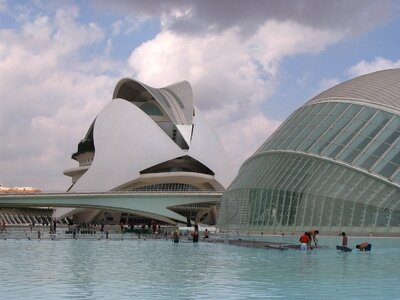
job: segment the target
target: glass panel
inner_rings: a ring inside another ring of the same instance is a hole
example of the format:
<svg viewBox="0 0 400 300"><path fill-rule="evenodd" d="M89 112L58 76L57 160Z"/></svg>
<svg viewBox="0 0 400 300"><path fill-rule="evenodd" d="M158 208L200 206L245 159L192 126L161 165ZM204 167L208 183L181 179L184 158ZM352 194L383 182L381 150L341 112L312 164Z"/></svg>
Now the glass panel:
<svg viewBox="0 0 400 300"><path fill-rule="evenodd" d="M340 159L346 162L348 162L350 163L359 155L360 151L355 149L348 148L343 152L339 158Z"/></svg>
<svg viewBox="0 0 400 300"><path fill-rule="evenodd" d="M350 108L343 114L351 119L362 109L362 106L358 105L352 104Z"/></svg>
<svg viewBox="0 0 400 300"><path fill-rule="evenodd" d="M376 124L385 125L390 119L393 115L393 114L387 112L381 111L373 118L372 123Z"/></svg>
<svg viewBox="0 0 400 300"><path fill-rule="evenodd" d="M386 160L398 165L400 165L400 153L399 149L395 148L392 148L386 155L384 158Z"/></svg>
<svg viewBox="0 0 400 300"><path fill-rule="evenodd" d="M368 124L364 129L362 132L362 134L366 135L372 138L381 130L383 126L382 125L372 124Z"/></svg>
<svg viewBox="0 0 400 300"><path fill-rule="evenodd" d="M363 136L359 136L354 139L354 140L349 146L349 147L361 150L363 150L367 144L371 141L371 138L370 138Z"/></svg>
<svg viewBox="0 0 400 300"><path fill-rule="evenodd" d="M355 203L353 217L353 226L357 226L358 227L362 225L363 215L363 209L364 205L360 203Z"/></svg>
<svg viewBox="0 0 400 300"><path fill-rule="evenodd" d="M340 103L335 107L334 114L339 115L343 113L350 105L351 104L345 103Z"/></svg>
<svg viewBox="0 0 400 300"><path fill-rule="evenodd" d="M307 151L309 147L313 144L314 144L315 140L315 138L310 138L306 140L305 140L301 146L296 150L300 151L309 152Z"/></svg>
<svg viewBox="0 0 400 300"><path fill-rule="evenodd" d="M298 119L302 119L303 114L306 112L308 107L300 109L294 113L278 128L279 134L280 135L274 135L272 139L262 146L263 151L264 150L269 149L277 149L279 148L281 143L289 136L292 131L292 128L298 126L296 125L295 125Z"/></svg>
<svg viewBox="0 0 400 300"><path fill-rule="evenodd" d="M353 202L349 201L345 201L343 205L344 205L342 213L342 220L341 225L344 226L351 226L351 220L354 204L353 206Z"/></svg>
<svg viewBox="0 0 400 300"><path fill-rule="evenodd" d="M327 156L333 158L345 147L342 145L333 144L329 146L328 150L323 153Z"/></svg>
<svg viewBox="0 0 400 300"><path fill-rule="evenodd" d="M332 114L328 115L321 126L326 127L330 127L337 119L337 115L333 115Z"/></svg>
<svg viewBox="0 0 400 300"><path fill-rule="evenodd" d="M397 175L393 178L393 182L394 181L398 183L400 183L400 172L396 174Z"/></svg>
<svg viewBox="0 0 400 300"><path fill-rule="evenodd" d="M327 104L328 103L320 103L316 104L309 106L312 107L314 113L318 114Z"/></svg>
<svg viewBox="0 0 400 300"><path fill-rule="evenodd" d="M323 103L323 108L320 113L322 114L326 114L330 113L334 109L337 104L338 103L330 102L328 103ZM320 104L319 104L317 105L322 105Z"/></svg>
<svg viewBox="0 0 400 300"><path fill-rule="evenodd" d="M368 169L377 161L378 157L373 155L370 155L366 153L364 153L357 161L355 164L365 169Z"/></svg>
<svg viewBox="0 0 400 300"><path fill-rule="evenodd" d="M368 120L376 111L377 110L369 107L363 107L363 110L361 112L357 117L357 119Z"/></svg>
<svg viewBox="0 0 400 300"><path fill-rule="evenodd" d="M385 210L379 209L381 210L377 210L377 215L378 213L377 219L376 226L380 226L383 227L387 225L389 220L390 211L386 209Z"/></svg>
<svg viewBox="0 0 400 300"><path fill-rule="evenodd" d="M362 119L353 119L353 120L346 129L346 131L353 132L358 132L366 122L366 120Z"/></svg>
<svg viewBox="0 0 400 300"><path fill-rule="evenodd" d="M381 157L389 147L391 145L378 141L374 141L371 146L367 149L367 152L379 157Z"/></svg>
<svg viewBox="0 0 400 300"><path fill-rule="evenodd" d="M397 170L398 166L398 165L386 161L382 161L375 167L374 172L375 172L385 177L389 177Z"/></svg>
<svg viewBox="0 0 400 300"><path fill-rule="evenodd" d="M310 135L314 128L312 127L305 127L303 131L297 138L298 139L303 140ZM292 146L291 146L292 148L294 147Z"/></svg>
<svg viewBox="0 0 400 300"><path fill-rule="evenodd" d="M377 144L381 144L381 143L385 142L388 147L391 144L399 137L400 133L400 132L396 131L394 131L391 129L386 128L377 138L378 141Z"/></svg>
<svg viewBox="0 0 400 300"><path fill-rule="evenodd" d="M388 127L395 130L400 131L400 117L397 117L391 121Z"/></svg>
<svg viewBox="0 0 400 300"><path fill-rule="evenodd" d="M319 141L313 145L311 149L308 151L311 153L320 154L322 151L328 144L327 142L320 140L322 141Z"/></svg>
<svg viewBox="0 0 400 300"><path fill-rule="evenodd" d="M337 136L340 131L336 129L332 128L330 128L325 134L321 140L323 140L329 142L329 143L333 141L336 136Z"/></svg>
<svg viewBox="0 0 400 300"><path fill-rule="evenodd" d="M345 117L342 116L342 117L338 119L336 123L335 123L333 127L339 129L343 128L345 125L349 123L350 120L351 122L351 118Z"/></svg>
<svg viewBox="0 0 400 300"><path fill-rule="evenodd" d="M320 125L320 124L325 117L325 115L320 115L322 114L315 116L315 118L311 121L309 125L310 127L314 127Z"/></svg>
<svg viewBox="0 0 400 300"><path fill-rule="evenodd" d="M163 116L163 114L159 108L153 103L148 102L140 106L140 109L146 113L148 115L159 116Z"/></svg>

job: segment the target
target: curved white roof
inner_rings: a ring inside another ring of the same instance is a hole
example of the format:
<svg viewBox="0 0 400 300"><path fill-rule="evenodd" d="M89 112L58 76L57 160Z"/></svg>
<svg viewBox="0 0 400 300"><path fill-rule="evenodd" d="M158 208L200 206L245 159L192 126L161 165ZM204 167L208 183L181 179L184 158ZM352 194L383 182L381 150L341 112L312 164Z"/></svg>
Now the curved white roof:
<svg viewBox="0 0 400 300"><path fill-rule="evenodd" d="M192 90L189 82L183 81L158 89L151 87L140 82L129 78L124 78L119 81L116 86L113 95L113 99L120 98L130 101L145 101L151 99L156 99L175 124L190 125L192 124L193 110L194 108Z"/></svg>
<svg viewBox="0 0 400 300"><path fill-rule="evenodd" d="M319 94L306 103L306 105L334 98L337 99L348 99L346 100L354 99L362 101L367 101L379 105L389 106L398 110L400 109L400 69L389 69L368 74L343 82Z"/></svg>
<svg viewBox="0 0 400 300"><path fill-rule="evenodd" d="M93 139L95 150L94 158L88 170L75 182L69 191L106 191L113 190L139 179L142 171L162 163L181 157L189 156L209 169L213 174L213 186L217 188L227 188L232 178L229 162L222 146L218 138L197 109L195 115L191 88L189 83L184 81L159 89L152 88L131 79L123 79L117 85L114 92L113 101L107 104L97 117L93 125ZM170 118L157 122L140 107L145 102L157 103ZM170 136L165 132L175 132L174 127L180 132L182 137L187 143L187 147L177 144L175 140L175 133Z"/></svg>

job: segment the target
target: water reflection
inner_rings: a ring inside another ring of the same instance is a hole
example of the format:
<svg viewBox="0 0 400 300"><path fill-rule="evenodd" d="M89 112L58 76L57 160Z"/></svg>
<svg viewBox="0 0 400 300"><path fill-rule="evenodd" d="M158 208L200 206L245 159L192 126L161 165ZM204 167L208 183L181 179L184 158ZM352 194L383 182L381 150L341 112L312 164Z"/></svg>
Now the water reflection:
<svg viewBox="0 0 400 300"><path fill-rule="evenodd" d="M337 239L326 239L319 242L330 247L311 251L288 250L284 251L236 247L223 244L201 243L197 244L185 243L175 244L169 241L139 240L120 241L116 240L87 241L83 240L42 241L0 240L0 282L0 295L5 299L97 299L102 298L137 299L249 299L275 297L303 299L315 298L319 299L358 298L365 296L379 298L396 298L400 292L398 282L400 278L400 263L398 258L400 253L400 240L378 239L373 241L373 251L369 253L352 252L344 253L335 250ZM351 243L359 242L354 239Z"/></svg>

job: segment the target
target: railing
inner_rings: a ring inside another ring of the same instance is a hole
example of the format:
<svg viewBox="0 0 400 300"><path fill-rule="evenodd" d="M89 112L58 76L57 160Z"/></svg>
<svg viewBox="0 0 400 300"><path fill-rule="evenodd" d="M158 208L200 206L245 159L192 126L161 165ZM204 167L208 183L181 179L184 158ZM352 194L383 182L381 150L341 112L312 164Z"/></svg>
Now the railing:
<svg viewBox="0 0 400 300"><path fill-rule="evenodd" d="M195 191L181 190L183 191L175 190L161 190L153 189L155 190L135 191L106 191L102 192L96 191L67 192L64 191L60 192L51 191L47 192L37 192L31 193L27 192L21 193L23 192L13 193L0 193L0 197L19 196L38 196L49 195L47 196L58 195L70 196L77 195L133 195L138 194L136 195L147 194L190 194L194 195L199 194L223 194L225 190L205 190Z"/></svg>

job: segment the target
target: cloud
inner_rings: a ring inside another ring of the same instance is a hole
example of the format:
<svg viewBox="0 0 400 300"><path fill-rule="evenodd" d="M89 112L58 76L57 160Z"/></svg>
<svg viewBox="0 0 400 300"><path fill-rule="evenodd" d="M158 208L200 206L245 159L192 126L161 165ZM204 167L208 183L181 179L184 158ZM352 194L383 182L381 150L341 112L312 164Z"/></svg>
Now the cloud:
<svg viewBox="0 0 400 300"><path fill-rule="evenodd" d="M76 149L77 142L82 137L96 115L111 98L113 86L118 78L92 71L99 67L96 60L90 61L81 57L82 50L103 40L104 36L99 26L94 23L81 24L77 22L78 9L72 7L57 10L54 15L41 15L28 18L24 16L20 29L0 30L0 73L4 75L0 83L1 104L0 117L0 133L2 144L0 151L0 183L8 185L27 185L54 190L66 190L71 180L62 175L62 170L71 166L70 156ZM103 58L100 67L115 64Z"/></svg>
<svg viewBox="0 0 400 300"><path fill-rule="evenodd" d="M159 88L180 80L188 80L193 87L195 103L216 128L236 168L261 145L279 124L280 120L268 119L262 112L265 103L275 92L282 59L301 54L315 54L353 34L389 20L395 13L393 1L380 2L359 0L324 2L314 0L252 1L230 0L210 1L177 0L165 1L93 1L93 7L107 10L107 19L110 23L90 21L97 16L91 10L82 16L79 7L70 5L60 7L58 2L36 2L14 5L0 0L0 12L12 19L13 27L0 29L0 72L3 76L0 82L0 136L2 143L0 150L0 184L29 185L52 190L66 190L71 180L62 174L63 169L76 166L70 159L70 154L76 150L77 143L84 135L94 118L111 98L114 86L119 78L129 76ZM128 36L144 40L139 27L149 20L160 22L161 32L154 38L133 49L128 59L112 60L109 56L118 41ZM365 67L374 63L363 63ZM122 17L111 13L118 12Z"/></svg>
<svg viewBox="0 0 400 300"><path fill-rule="evenodd" d="M229 110L231 114L242 112L248 107L263 100L269 92L265 88L265 82L258 77L257 65L253 63L250 55L233 30L217 35L210 35L205 38L195 37L191 38L178 35L171 32L162 32L154 39L145 43L133 51L129 59L129 63L137 79L154 86L159 87L167 85L180 80L188 80L194 88L195 103L203 110L211 111L220 109Z"/></svg>
<svg viewBox="0 0 400 300"><path fill-rule="evenodd" d="M342 82L339 79L333 78L328 79L324 78L320 81L320 82L318 86L316 92L315 90L315 95L316 95L338 84Z"/></svg>
<svg viewBox="0 0 400 300"><path fill-rule="evenodd" d="M179 33L200 34L221 32L238 26L242 33L246 35L255 31L268 20L275 20L279 22L292 21L303 25L323 29L336 29L345 30L349 33L364 31L395 16L399 9L397 1L351 0L328 1L310 0L256 0L252 1L234 0L205 0L201 1L189 0L184 1L180 0L159 1L155 0L140 1L124 0L111 2L104 0L97 0L92 3L99 8L107 11L111 10L122 13L131 11L133 15L144 15L162 20L163 29Z"/></svg>
<svg viewBox="0 0 400 300"><path fill-rule="evenodd" d="M0 0L0 13L4 13L7 12L8 9L6 0Z"/></svg>
<svg viewBox="0 0 400 300"><path fill-rule="evenodd" d="M253 34L244 39L239 30L234 28L218 33L201 36L196 35L192 36L182 35L172 31L165 31L160 33L153 39L146 42L134 50L128 60L135 78L143 82L156 87L161 87L182 80L188 80L193 87L195 104L200 108L218 132L222 132L221 137L230 156L238 165L256 150L255 142L250 142L254 137L259 138L258 145L264 141L280 121L268 119L260 113L263 105L275 91L280 62L284 57L306 53L315 54L344 37L341 33L336 31L315 29L289 21L283 22L267 21ZM245 147L242 142L235 145L239 129L244 124L240 131L247 131L241 137L249 139ZM255 124L261 124L263 135L258 131ZM254 130L254 134L248 133L250 129Z"/></svg>
<svg viewBox="0 0 400 300"><path fill-rule="evenodd" d="M353 66L348 69L346 73L351 77L355 77L363 75L369 73L381 70L396 68L400 68L400 60L396 61L392 61L381 57L376 57L372 62L368 62L364 60L359 62Z"/></svg>
<svg viewBox="0 0 400 300"><path fill-rule="evenodd" d="M220 126L217 131L226 150L234 171L237 172L243 161L251 156L266 140L278 127L281 123L280 121L270 120L264 116L261 112L257 112L253 115L242 119L227 123L223 126Z"/></svg>
<svg viewBox="0 0 400 300"><path fill-rule="evenodd" d="M115 36L119 35L121 31L121 28L123 24L123 21L122 20L119 20L115 21L112 25L112 35Z"/></svg>
<svg viewBox="0 0 400 300"><path fill-rule="evenodd" d="M328 46L336 43L344 37L344 33L339 31L317 29L292 22L292 21L279 22L273 21L266 21L248 42L248 47L251 52L253 57L262 65L264 70L275 75L278 69L279 64L282 58L291 55L295 55L307 53L312 54L316 54Z"/></svg>

